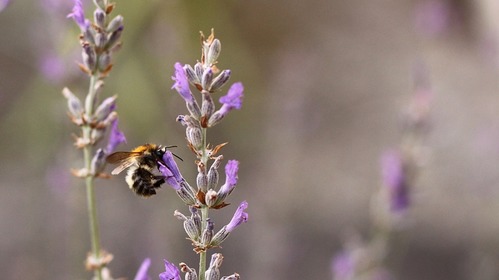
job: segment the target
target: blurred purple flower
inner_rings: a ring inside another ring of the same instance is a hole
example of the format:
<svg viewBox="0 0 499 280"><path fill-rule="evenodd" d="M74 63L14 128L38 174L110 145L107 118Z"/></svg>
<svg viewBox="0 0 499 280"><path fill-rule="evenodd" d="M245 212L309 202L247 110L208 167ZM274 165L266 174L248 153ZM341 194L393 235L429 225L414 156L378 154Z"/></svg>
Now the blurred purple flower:
<svg viewBox="0 0 499 280"><path fill-rule="evenodd" d="M244 200L237 209L233 217L229 223L226 227L227 232L231 232L238 226L244 222L247 222L248 218L248 213L244 212L244 210L248 207L248 203Z"/></svg>
<svg viewBox="0 0 499 280"><path fill-rule="evenodd" d="M122 143L126 143L126 138L123 132L119 130L118 125L118 119L114 119L116 120L112 121L110 133L108 143L106 149L106 153L109 154L113 152L118 145Z"/></svg>
<svg viewBox="0 0 499 280"><path fill-rule="evenodd" d="M0 0L0 12L1 12L9 5L10 1L11 0Z"/></svg>
<svg viewBox="0 0 499 280"><path fill-rule="evenodd" d="M148 258L146 258L142 263L134 279L135 280L148 280L152 279L148 276L148 270L150 266L151 262L152 261Z"/></svg>
<svg viewBox="0 0 499 280"><path fill-rule="evenodd" d="M420 2L416 7L415 14L415 26L416 30L427 36L433 36L441 34L445 32L448 28L450 24L451 7L448 1L438 0L428 0Z"/></svg>
<svg viewBox="0 0 499 280"><path fill-rule="evenodd" d="M354 260L349 252L345 251L343 251L335 256L332 261L331 266L332 273L335 280L350 279L354 276L355 270L355 264Z"/></svg>
<svg viewBox="0 0 499 280"><path fill-rule="evenodd" d="M229 194L234 188L237 183L238 179L238 172L239 162L236 160L229 160L225 167L226 179L225 184L221 186L219 193L225 194Z"/></svg>
<svg viewBox="0 0 499 280"><path fill-rule="evenodd" d="M165 266L165 272L163 272L160 274L159 275L160 280L178 280L182 279L180 277L178 268L173 264L169 262L166 260L164 260Z"/></svg>
<svg viewBox="0 0 499 280"><path fill-rule="evenodd" d="M174 88L187 103L192 104L193 102L193 97L189 87L189 82L185 71L181 64L177 62L174 67L175 67L175 76L172 76L172 78L175 82L173 86L172 85L172 89Z"/></svg>
<svg viewBox="0 0 499 280"><path fill-rule="evenodd" d="M72 13L68 14L67 18L72 18L80 28L82 32L86 30L90 25L90 24L89 20L85 19L84 11L83 7L82 2L81 0L75 0L74 3L73 10L72 8Z"/></svg>
<svg viewBox="0 0 499 280"><path fill-rule="evenodd" d="M409 192L404 168L403 163L401 156L398 151L390 150L385 152L382 156L381 162L382 168L382 177L384 185L388 188L390 210L396 212L394 213L402 212L408 208L409 204Z"/></svg>
<svg viewBox="0 0 499 280"><path fill-rule="evenodd" d="M56 55L52 53L49 53L42 57L39 65L41 72L46 78L52 82L58 82L62 80L66 75L66 71L65 66L62 60Z"/></svg>
<svg viewBox="0 0 499 280"><path fill-rule="evenodd" d="M242 105L243 92L244 88L242 84L243 83L237 82L232 85L225 96L222 96L219 100L219 102L223 104L222 108L220 110L224 112L229 111L233 109L241 109Z"/></svg>

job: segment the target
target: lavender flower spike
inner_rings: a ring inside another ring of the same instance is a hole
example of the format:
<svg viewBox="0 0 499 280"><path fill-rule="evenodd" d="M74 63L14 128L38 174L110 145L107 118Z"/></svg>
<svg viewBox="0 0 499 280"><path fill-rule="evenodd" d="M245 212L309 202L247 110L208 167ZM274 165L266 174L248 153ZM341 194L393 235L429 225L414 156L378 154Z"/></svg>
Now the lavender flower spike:
<svg viewBox="0 0 499 280"><path fill-rule="evenodd" d="M248 213L244 212L244 210L248 207L248 203L244 200L237 209L231 221L227 224L226 229L228 232L232 232L235 228L244 222L247 222L248 218Z"/></svg>
<svg viewBox="0 0 499 280"><path fill-rule="evenodd" d="M165 266L165 272L163 272L160 274L159 275L160 280L181 280L180 275L179 269L173 264L169 262L166 260L164 260Z"/></svg>
<svg viewBox="0 0 499 280"><path fill-rule="evenodd" d="M175 82L173 86L172 85L172 89L174 88L186 102L186 103L191 104L193 103L194 99L189 87L189 82L185 71L181 64L177 62L176 64L175 62L175 74L174 78L172 75L172 78Z"/></svg>
<svg viewBox="0 0 499 280"><path fill-rule="evenodd" d="M152 261L148 258L146 258L142 263L134 279L135 280L151 280L151 279L148 275L148 270L150 266L151 262Z"/></svg>
<svg viewBox="0 0 499 280"><path fill-rule="evenodd" d="M72 10L72 13L68 14L67 18L73 18L73 19L80 28L83 33L88 28L90 24L89 20L85 19L83 7L82 2L81 0L75 0L75 2L74 6Z"/></svg>
<svg viewBox="0 0 499 280"><path fill-rule="evenodd" d="M116 120L112 121L110 133L108 143L105 151L108 154L112 153L118 145L122 143L126 143L126 138L123 132L118 129L118 119L114 119Z"/></svg>

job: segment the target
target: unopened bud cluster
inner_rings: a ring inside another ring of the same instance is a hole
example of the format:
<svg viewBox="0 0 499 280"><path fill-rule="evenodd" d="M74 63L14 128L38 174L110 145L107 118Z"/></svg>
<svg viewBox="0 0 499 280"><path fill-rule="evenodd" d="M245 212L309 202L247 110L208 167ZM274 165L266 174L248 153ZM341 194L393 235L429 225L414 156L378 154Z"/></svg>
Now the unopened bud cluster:
<svg viewBox="0 0 499 280"><path fill-rule="evenodd" d="M112 68L111 59L112 53L120 48L121 44L120 40L124 28L123 21L123 17L119 15L113 18L110 15L114 8L114 3L109 3L108 0L94 0L94 4L96 8L93 14L93 23L84 17L82 5L76 6L72 13L67 17L72 17L79 26L81 31L80 37L80 43L82 47L82 62L79 67L89 75L93 75L97 73L105 77Z"/></svg>

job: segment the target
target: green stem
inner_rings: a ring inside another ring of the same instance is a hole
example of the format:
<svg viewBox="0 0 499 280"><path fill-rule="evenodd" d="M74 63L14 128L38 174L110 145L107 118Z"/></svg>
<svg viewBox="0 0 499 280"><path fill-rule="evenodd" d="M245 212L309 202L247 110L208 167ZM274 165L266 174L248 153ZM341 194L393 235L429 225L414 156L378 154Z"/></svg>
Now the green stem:
<svg viewBox="0 0 499 280"><path fill-rule="evenodd" d="M91 245L91 253L95 259L99 260L100 254L100 236L98 222L94 186L94 176L89 173L85 179L87 198L87 210L89 218L89 222ZM86 108L86 115L90 117L93 113L93 106L96 92L95 91L95 85L98 78L96 75L91 76L89 90L85 106ZM87 171L91 171L91 164L93 151L91 143L83 147L84 165ZM87 125L82 128L83 135L83 139L90 140L92 129ZM102 280L101 266L95 270L95 276L98 280Z"/></svg>
<svg viewBox="0 0 499 280"><path fill-rule="evenodd" d="M206 260L207 252L205 251L201 251L199 255L200 256L199 267L199 274L198 276L199 280L204 280L205 278L206 264ZM202 207L201 209L202 227L203 232L206 227L207 222L206 221L208 217L208 208L206 207Z"/></svg>
<svg viewBox="0 0 499 280"><path fill-rule="evenodd" d="M207 130L206 128L202 128L202 154L201 161L205 167L206 169L209 157L207 149ZM203 251L199 253L200 258L199 265L199 274L198 276L199 280L205 280L206 262L207 251ZM202 207L201 208L201 232L205 232L204 231L207 225L208 213L208 207L204 206Z"/></svg>

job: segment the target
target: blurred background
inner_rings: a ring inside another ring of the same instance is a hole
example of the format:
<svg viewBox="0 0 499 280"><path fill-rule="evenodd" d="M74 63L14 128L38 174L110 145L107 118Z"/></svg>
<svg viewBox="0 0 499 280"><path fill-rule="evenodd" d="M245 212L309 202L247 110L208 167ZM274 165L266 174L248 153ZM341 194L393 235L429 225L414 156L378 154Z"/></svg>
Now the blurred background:
<svg viewBox="0 0 499 280"><path fill-rule="evenodd" d="M415 94L415 68L422 64L432 92L430 127L424 143L426 157L416 184L411 189L411 203L402 229L393 240L386 261L394 279L499 279L499 54L499 2L492 0L339 1L335 0L297 1L293 0L211 1L150 0L146 1L118 1L114 15L121 14L125 20L122 49L114 57L114 68L106 82L105 96L117 94L120 126L128 141L118 149L127 150L147 142L180 146L173 151L185 160L179 164L184 176L193 183L195 178L194 157L185 145L184 130L174 118L186 112L183 101L171 88L174 62L194 64L200 56L199 31L209 34L212 27L223 45L218 67L232 70L231 82L242 81L246 91L242 110L233 112L207 135L212 144L230 142L223 150L224 158L240 160L239 183L229 200L233 204L213 215L216 229L226 224L240 201L248 200L249 221L237 229L223 245L223 276L237 271L245 279L332 279L331 262L351 232L368 240L372 228L371 200L381 187L380 156L387 149L398 146L401 140L401 117ZM84 182L71 176L68 169L82 166L82 154L74 148L72 134L80 132L67 118L67 104L60 91L66 86L83 99L89 82L76 65L81 60L77 26L67 16L74 2L67 0L1 1L0 6L0 217L0 269L3 279L91 279L82 262L90 248ZM185 262L196 269L198 260L184 234L181 222L171 215L175 209L188 213L169 186L150 199L141 199L128 190L122 174L109 180L97 180L97 200L102 246L115 257L110 266L113 276L132 279L144 258L153 260L149 272L154 280L163 269L163 258L175 263ZM84 0L87 17L91 17L92 4Z"/></svg>

